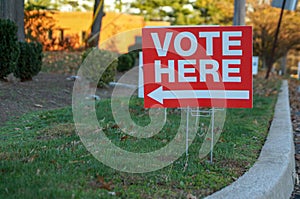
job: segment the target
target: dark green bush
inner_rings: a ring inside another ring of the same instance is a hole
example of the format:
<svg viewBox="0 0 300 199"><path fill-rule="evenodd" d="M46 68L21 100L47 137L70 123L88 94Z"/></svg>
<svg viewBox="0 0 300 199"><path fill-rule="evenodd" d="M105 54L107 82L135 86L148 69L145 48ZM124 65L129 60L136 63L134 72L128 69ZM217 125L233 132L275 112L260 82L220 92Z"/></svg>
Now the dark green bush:
<svg viewBox="0 0 300 199"><path fill-rule="evenodd" d="M133 66L134 66L136 59L140 58L139 57L139 53L140 49L136 49L138 50L133 50L128 53L132 58L133 60Z"/></svg>
<svg viewBox="0 0 300 199"><path fill-rule="evenodd" d="M42 52L42 46L40 43L34 42L26 43L28 42L19 42L20 51L20 55L18 61L17 66L14 72L15 77L22 79L20 80L22 81L31 80L33 76L37 75L40 71L41 70L43 53Z"/></svg>
<svg viewBox="0 0 300 199"><path fill-rule="evenodd" d="M20 51L19 50L16 33L17 33L17 27L15 23L9 20L5 19L0 19L0 79L2 79L12 72L13 72L16 66Z"/></svg>
<svg viewBox="0 0 300 199"><path fill-rule="evenodd" d="M83 76L92 83L96 84L97 81L97 87L102 87L107 86L110 82L115 81L116 70L117 68L118 63L117 54L109 51L97 49L98 48L90 48L83 53L82 58L82 64L81 71ZM98 77L100 77L100 81L99 79ZM100 76L101 73L101 78Z"/></svg>
<svg viewBox="0 0 300 199"><path fill-rule="evenodd" d="M119 58L117 70L120 72L128 71L129 70L133 67L135 66L136 60L137 59L139 58L139 50L134 50L132 51L131 51L126 54L121 55Z"/></svg>
<svg viewBox="0 0 300 199"><path fill-rule="evenodd" d="M134 66L134 63L135 61L131 55L127 53L128 54L125 54L121 55L118 59L118 63L117 70L120 72L126 71L130 69Z"/></svg>

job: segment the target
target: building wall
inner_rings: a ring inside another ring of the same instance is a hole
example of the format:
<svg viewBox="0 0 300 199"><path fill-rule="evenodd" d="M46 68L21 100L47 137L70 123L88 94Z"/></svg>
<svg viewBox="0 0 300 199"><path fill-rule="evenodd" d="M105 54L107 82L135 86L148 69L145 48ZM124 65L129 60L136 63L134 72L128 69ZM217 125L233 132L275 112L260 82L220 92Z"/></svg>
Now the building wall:
<svg viewBox="0 0 300 199"><path fill-rule="evenodd" d="M131 15L122 13L107 12L103 19L101 32L100 37L100 48L120 52L120 53L127 52L129 46L133 45L135 42L135 36L141 36L141 29L145 26L167 26L171 24L167 22L145 22L142 16ZM85 40L89 34L91 25L93 18L93 12L55 12L53 16L57 30L53 34L57 37L60 33L57 29L63 30L64 37L79 35L79 45L84 47Z"/></svg>

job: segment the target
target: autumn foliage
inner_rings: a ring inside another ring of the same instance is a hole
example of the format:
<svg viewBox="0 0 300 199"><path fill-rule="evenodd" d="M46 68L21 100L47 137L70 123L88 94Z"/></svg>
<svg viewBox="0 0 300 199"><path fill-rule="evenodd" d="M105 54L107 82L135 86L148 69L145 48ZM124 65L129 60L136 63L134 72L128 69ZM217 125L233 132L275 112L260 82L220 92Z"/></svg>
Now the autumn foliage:
<svg viewBox="0 0 300 199"><path fill-rule="evenodd" d="M258 55L262 59L263 67L266 67L266 63L270 63L271 59L271 52L280 13L280 9L271 7L271 6L265 4L259 5L254 3L253 11L248 12L248 16L249 20L248 24L253 26L253 35L254 55ZM299 22L300 20L300 16L299 12L285 11L282 22L278 38L277 46L276 46L272 64L287 53L287 52L295 47L300 44L300 26Z"/></svg>
<svg viewBox="0 0 300 199"><path fill-rule="evenodd" d="M69 35L65 36L62 28L57 26L54 16L54 12L43 10L38 9L34 7L28 7L25 11L25 27L26 41L31 42L40 42L43 46L43 50L73 50L79 47L79 35Z"/></svg>

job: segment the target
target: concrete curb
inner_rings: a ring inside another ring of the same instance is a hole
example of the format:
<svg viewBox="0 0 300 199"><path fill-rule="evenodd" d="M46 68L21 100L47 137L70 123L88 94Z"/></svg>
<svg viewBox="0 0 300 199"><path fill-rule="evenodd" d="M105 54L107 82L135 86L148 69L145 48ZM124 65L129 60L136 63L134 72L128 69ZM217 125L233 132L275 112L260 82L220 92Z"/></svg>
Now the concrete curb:
<svg viewBox="0 0 300 199"><path fill-rule="evenodd" d="M205 198L207 199L250 199L277 199L290 198L292 192L294 187L295 162L294 155L294 148L293 133L290 115L289 97L288 90L288 85L287 80L283 81L276 105L274 116L265 145L263 147L260 155L257 161L249 171L247 172L236 181L230 185L215 193Z"/></svg>

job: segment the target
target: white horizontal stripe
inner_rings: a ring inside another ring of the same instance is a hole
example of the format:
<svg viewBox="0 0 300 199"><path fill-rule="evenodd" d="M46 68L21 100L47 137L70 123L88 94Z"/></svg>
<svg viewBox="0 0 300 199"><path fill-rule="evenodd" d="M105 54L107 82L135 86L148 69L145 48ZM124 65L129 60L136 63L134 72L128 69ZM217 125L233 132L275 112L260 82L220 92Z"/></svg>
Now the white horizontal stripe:
<svg viewBox="0 0 300 199"><path fill-rule="evenodd" d="M162 86L148 94L149 97L153 99L162 104L164 99L216 99L232 99L249 100L250 98L250 91L246 90L171 90L173 91L167 90L163 90Z"/></svg>
<svg viewBox="0 0 300 199"><path fill-rule="evenodd" d="M245 90L178 90L174 91L163 91L163 98L166 99L187 99L191 98L206 99L249 99L249 91Z"/></svg>

